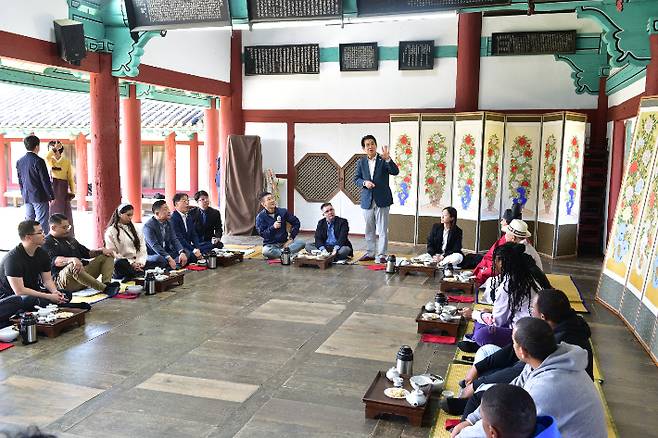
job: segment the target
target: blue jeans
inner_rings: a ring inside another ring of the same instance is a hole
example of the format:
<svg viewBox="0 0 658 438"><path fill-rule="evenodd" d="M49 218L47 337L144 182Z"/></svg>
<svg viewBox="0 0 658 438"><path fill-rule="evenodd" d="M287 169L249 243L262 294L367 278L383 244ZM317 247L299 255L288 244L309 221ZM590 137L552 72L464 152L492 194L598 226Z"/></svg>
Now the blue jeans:
<svg viewBox="0 0 658 438"><path fill-rule="evenodd" d="M263 245L263 249L262 252L264 257L268 259L277 259L281 257L283 247L283 243L278 243L276 244L271 244ZM295 254L302 250L305 246L305 242L299 239L295 239L288 247L292 253L290 254Z"/></svg>
<svg viewBox="0 0 658 438"><path fill-rule="evenodd" d="M49 202L41 202L29 203L25 202L25 220L35 220L39 222L46 235L49 229L49 223L48 225L49 215Z"/></svg>

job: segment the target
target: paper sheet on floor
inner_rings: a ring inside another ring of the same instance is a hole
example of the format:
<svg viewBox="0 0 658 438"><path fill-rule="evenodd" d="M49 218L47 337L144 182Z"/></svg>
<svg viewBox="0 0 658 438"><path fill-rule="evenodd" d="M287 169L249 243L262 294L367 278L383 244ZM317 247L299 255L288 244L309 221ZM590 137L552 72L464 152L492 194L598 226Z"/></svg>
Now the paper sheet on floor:
<svg viewBox="0 0 658 438"><path fill-rule="evenodd" d="M99 293L100 292L92 288L88 288L80 291L74 292L73 291L72 296L77 297L89 297L95 295Z"/></svg>

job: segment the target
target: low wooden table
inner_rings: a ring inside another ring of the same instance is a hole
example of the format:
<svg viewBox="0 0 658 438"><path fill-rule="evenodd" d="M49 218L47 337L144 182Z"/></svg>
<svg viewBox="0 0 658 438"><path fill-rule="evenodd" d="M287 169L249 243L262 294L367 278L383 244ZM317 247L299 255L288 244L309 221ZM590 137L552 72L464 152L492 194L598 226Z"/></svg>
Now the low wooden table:
<svg viewBox="0 0 658 438"><path fill-rule="evenodd" d="M227 256L217 256L217 265L219 266L226 267L242 262L244 258L244 254L240 252L232 252L227 254Z"/></svg>
<svg viewBox="0 0 658 438"><path fill-rule="evenodd" d="M437 334L445 336L450 336L457 337L460 326L463 320L463 317L456 321L445 322L439 319L434 320L422 319L422 313L432 313L425 310L422 306L421 309L416 319L417 325L417 333L426 333Z"/></svg>
<svg viewBox="0 0 658 438"><path fill-rule="evenodd" d="M429 277L434 277L437 271L436 264L430 266L410 264L408 265L402 265L398 267L398 273L400 277L403 277L410 273L415 272L420 272L425 273Z"/></svg>
<svg viewBox="0 0 658 438"><path fill-rule="evenodd" d="M334 255L330 255L326 257L318 258L311 258L305 257L302 255L296 257L293 262L294 265L298 267L307 266L316 266L322 270L324 270L331 266L336 256Z"/></svg>
<svg viewBox="0 0 658 438"><path fill-rule="evenodd" d="M173 275L164 280L156 280L156 284L155 288L157 293L163 292L167 290L176 286L184 285L184 274L179 274L177 275ZM144 286L145 278L139 278L135 280L136 285Z"/></svg>
<svg viewBox="0 0 658 438"><path fill-rule="evenodd" d="M365 404L365 417L373 419L383 414L391 414L406 417L411 425L420 427L427 407L428 402L424 406L415 407L411 405L404 399L395 399L387 397L384 393L385 388L394 387L392 382L387 379L384 371L379 371L377 375L362 399ZM413 391L409 381L409 376L402 376L404 379L403 387L409 391Z"/></svg>
<svg viewBox="0 0 658 438"><path fill-rule="evenodd" d="M61 307L57 312L69 312L75 314L67 318L57 320L51 323L37 323L36 326L37 332L45 335L51 339L60 335L62 331L72 327L79 327L85 324L85 317L86 309L69 308ZM11 319L12 322L20 324L20 318Z"/></svg>
<svg viewBox="0 0 658 438"><path fill-rule="evenodd" d="M466 282L458 281L450 281L443 278L440 283L440 291L445 293L452 292L461 292L465 294L473 294L474 290L474 280L470 280Z"/></svg>

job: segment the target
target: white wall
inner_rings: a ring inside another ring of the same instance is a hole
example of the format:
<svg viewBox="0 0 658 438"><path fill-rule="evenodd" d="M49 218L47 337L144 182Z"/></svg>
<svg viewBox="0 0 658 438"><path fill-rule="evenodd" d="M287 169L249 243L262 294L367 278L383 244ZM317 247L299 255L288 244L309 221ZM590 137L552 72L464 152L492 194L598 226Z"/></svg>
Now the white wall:
<svg viewBox="0 0 658 438"><path fill-rule="evenodd" d="M609 108L620 104L644 92L646 85L646 76L645 76L623 89L609 96L608 101L608 106Z"/></svg>
<svg viewBox="0 0 658 438"><path fill-rule="evenodd" d="M320 75L244 76L243 103L244 109L315 109L410 108L429 107L450 108L454 107L456 63L456 58L440 58L435 60L435 68L431 71L398 71L398 61L380 61L378 72L340 72L339 62L326 62L321 64ZM407 20L398 22L349 24L342 28L335 26L287 29L258 29L250 32L243 30L243 45L320 43L320 47L338 47L339 43L376 42L381 46L397 46L401 40L434 40L436 45L457 45L457 18L453 16L424 20Z"/></svg>
<svg viewBox="0 0 658 438"><path fill-rule="evenodd" d="M230 42L231 34L229 29L203 29L201 30L169 30L164 38L157 36L152 39L146 44L141 63L148 65L207 78L230 82ZM183 83L180 88L185 88Z"/></svg>
<svg viewBox="0 0 658 438"><path fill-rule="evenodd" d="M18 1L2 0L0 3L0 30L53 42L55 41L53 24L53 20L68 18L68 6L66 0L22 0Z"/></svg>
<svg viewBox="0 0 658 438"><path fill-rule="evenodd" d="M261 138L262 154L262 162L263 170L267 169L271 169L276 173L287 173L287 124L283 123L255 123L249 122L245 124L245 135L257 135Z"/></svg>
<svg viewBox="0 0 658 438"><path fill-rule="evenodd" d="M573 72L566 62L557 62L551 54L539 56L495 56L481 58L479 103L481 109L588 109L597 107L597 96L586 94L578 95L575 91L575 86L570 76ZM576 30L580 33L600 33L601 29L595 22L585 19L578 20L575 13L509 17L484 17L482 34L487 37L496 32L534 31L547 30Z"/></svg>

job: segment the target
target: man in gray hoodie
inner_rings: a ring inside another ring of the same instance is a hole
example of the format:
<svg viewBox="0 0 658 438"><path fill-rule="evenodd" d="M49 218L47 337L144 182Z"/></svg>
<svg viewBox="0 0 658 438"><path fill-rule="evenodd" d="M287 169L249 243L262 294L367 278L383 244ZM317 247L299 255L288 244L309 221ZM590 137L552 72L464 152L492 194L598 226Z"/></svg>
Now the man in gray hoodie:
<svg viewBox="0 0 658 438"><path fill-rule="evenodd" d="M538 416L550 415L556 419L558 428L563 436L571 438L607 438L608 434L604 412L599 396L592 381L585 370L588 361L587 352L579 347L564 343L556 344L551 327L545 321L535 318L521 318L516 324L513 333L513 345L518 358L526 364L520 376L513 380L510 384L523 387L532 397L536 405ZM468 416L467 420L454 427L451 437L463 438L486 437L482 423L479 409Z"/></svg>

